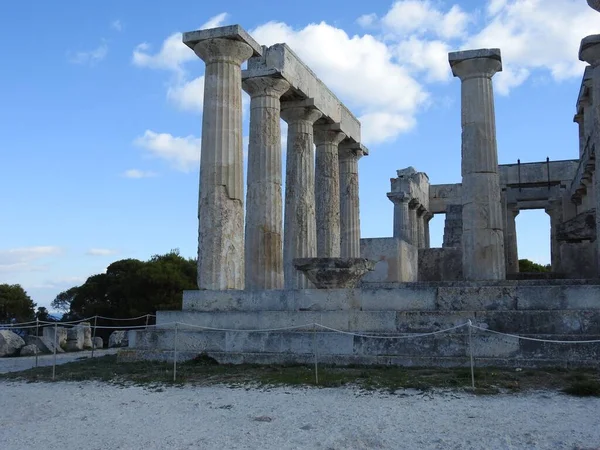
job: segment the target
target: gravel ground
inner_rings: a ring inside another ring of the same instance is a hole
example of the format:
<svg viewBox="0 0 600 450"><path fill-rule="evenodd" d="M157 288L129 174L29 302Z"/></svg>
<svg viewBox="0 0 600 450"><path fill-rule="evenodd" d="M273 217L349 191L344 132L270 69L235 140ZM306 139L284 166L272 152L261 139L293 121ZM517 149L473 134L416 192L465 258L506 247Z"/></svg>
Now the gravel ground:
<svg viewBox="0 0 600 450"><path fill-rule="evenodd" d="M29 369L35 367L35 356L30 356L26 357L8 357L0 358L0 373L15 372ZM78 360L78 359L91 357L92 351L82 351L81 352L65 353L57 354L56 359L57 365ZM54 355L38 355L38 366L53 366ZM102 356L110 354L114 354L118 351L117 347L112 349L94 350L94 357L98 356Z"/></svg>
<svg viewBox="0 0 600 450"><path fill-rule="evenodd" d="M267 389L215 387L162 387L155 388L123 387L95 382L71 383L40 383L0 382L0 447L7 450L83 448L94 449L429 449L600 449L600 398L576 398L552 392L482 396L446 391L423 392L410 390L390 394L362 392L355 388L279 388Z"/></svg>

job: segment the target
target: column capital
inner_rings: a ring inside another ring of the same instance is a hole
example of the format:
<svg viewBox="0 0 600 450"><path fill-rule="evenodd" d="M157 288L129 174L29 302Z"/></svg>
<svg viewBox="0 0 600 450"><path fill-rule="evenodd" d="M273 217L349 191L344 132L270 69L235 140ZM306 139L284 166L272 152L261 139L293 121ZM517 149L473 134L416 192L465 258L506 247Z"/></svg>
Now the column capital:
<svg viewBox="0 0 600 450"><path fill-rule="evenodd" d="M289 124L296 122L308 122L312 124L322 117L322 112L315 107L307 106L299 106L293 105L293 106L286 102L281 102L281 118Z"/></svg>
<svg viewBox="0 0 600 450"><path fill-rule="evenodd" d="M501 54L500 49L496 48L490 49L482 49L452 52L449 53L449 62L452 72L455 77L459 77L463 81L472 78L479 78L483 77L490 78L496 73L502 70Z"/></svg>
<svg viewBox="0 0 600 450"><path fill-rule="evenodd" d="M412 198L409 203L409 208L417 210L420 206L421 204L418 198Z"/></svg>
<svg viewBox="0 0 600 450"><path fill-rule="evenodd" d="M404 203L408 203L412 198L407 192L401 191L399 192L391 192L387 193L387 196L389 200L395 204Z"/></svg>
<svg viewBox="0 0 600 450"><path fill-rule="evenodd" d="M368 150L362 144L358 143L353 143L349 144L343 144L339 146L338 150L338 154L340 159L350 158L354 158L357 160L364 156L369 154Z"/></svg>
<svg viewBox="0 0 600 450"><path fill-rule="evenodd" d="M241 41L223 38L216 38L198 41L193 47L195 54L207 64L218 62L226 62L241 66L241 64L252 56L254 52L253 48L246 43Z"/></svg>
<svg viewBox="0 0 600 450"><path fill-rule="evenodd" d="M245 91L252 97L256 97L265 96L279 98L289 89L290 85L287 81L281 78L277 78L268 76L247 78L242 80L242 85Z"/></svg>
<svg viewBox="0 0 600 450"><path fill-rule="evenodd" d="M600 65L600 35L591 35L584 37L581 41L579 51L579 59L588 63L594 67Z"/></svg>
<svg viewBox="0 0 600 450"><path fill-rule="evenodd" d="M578 124L581 125L584 123L584 114L582 113L576 113L573 118L573 122Z"/></svg>
<svg viewBox="0 0 600 450"><path fill-rule="evenodd" d="M346 136L346 134L338 130L333 129L330 125L319 125L314 127L314 141L317 146L322 145L339 145Z"/></svg>
<svg viewBox="0 0 600 450"><path fill-rule="evenodd" d="M423 216L426 222L429 222L434 216L434 214L427 210L425 212Z"/></svg>

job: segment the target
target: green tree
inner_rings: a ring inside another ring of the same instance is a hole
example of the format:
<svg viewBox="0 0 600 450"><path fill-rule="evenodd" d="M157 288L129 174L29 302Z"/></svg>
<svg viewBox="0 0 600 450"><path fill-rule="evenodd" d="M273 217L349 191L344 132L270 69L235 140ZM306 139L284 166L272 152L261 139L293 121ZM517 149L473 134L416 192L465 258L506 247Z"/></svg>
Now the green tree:
<svg viewBox="0 0 600 450"><path fill-rule="evenodd" d="M5 284L0 284L0 323L5 323L13 321L20 322L25 322L34 319L35 315L35 309L36 305L23 288L18 284L13 285Z"/></svg>
<svg viewBox="0 0 600 450"><path fill-rule="evenodd" d="M551 265L542 265L531 261L527 259L519 259L519 271L523 273L542 272L551 272Z"/></svg>

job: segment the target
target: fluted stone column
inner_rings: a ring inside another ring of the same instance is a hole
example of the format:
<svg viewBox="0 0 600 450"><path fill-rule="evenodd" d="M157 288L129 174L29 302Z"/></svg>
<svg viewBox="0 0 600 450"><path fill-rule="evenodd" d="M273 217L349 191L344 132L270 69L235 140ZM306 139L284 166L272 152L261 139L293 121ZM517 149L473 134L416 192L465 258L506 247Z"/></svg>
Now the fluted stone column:
<svg viewBox="0 0 600 450"><path fill-rule="evenodd" d="M360 258L360 227L359 194L358 161L364 154L358 143L353 146L340 145L338 156L339 161L340 183L340 256L346 258Z"/></svg>
<svg viewBox="0 0 600 450"><path fill-rule="evenodd" d="M417 248L425 248L425 214L426 210L421 204L416 212L417 214L417 237L418 235L417 243L418 241Z"/></svg>
<svg viewBox="0 0 600 450"><path fill-rule="evenodd" d="M340 199L338 147L346 135L339 131L333 130L326 126L315 126L314 131L314 138L316 146L315 186L317 241L317 257L340 257Z"/></svg>
<svg viewBox="0 0 600 450"><path fill-rule="evenodd" d="M505 238L505 255L506 273L519 273L518 252L517 243L516 216L520 213L516 204L507 204L506 209L506 225L504 230Z"/></svg>
<svg viewBox="0 0 600 450"><path fill-rule="evenodd" d="M592 123L591 144L595 145L595 149L600 149L600 108L598 102L600 98L600 35L591 35L584 38L581 42L579 53L579 59L590 64L592 68L591 76L592 80L591 96L593 104L589 111L592 116ZM600 277L600 175L600 157L595 158L594 194L596 213L596 261ZM591 7L590 1L587 2Z"/></svg>
<svg viewBox="0 0 600 450"><path fill-rule="evenodd" d="M304 274L293 266L293 259L315 257L316 253L315 182L315 167L313 129L314 122L320 118L322 113L313 107L298 107L283 103L281 115L288 125L286 171L284 237L283 257L284 261L284 280L286 289L305 289L313 287L312 283L306 278Z"/></svg>
<svg viewBox="0 0 600 450"><path fill-rule="evenodd" d="M198 256L198 289L220 290L244 288L244 224L242 150L242 107L241 64L253 54L253 48L243 41L224 38L210 38L196 42L193 38L188 42L184 34L184 40L206 64L205 74L200 171L200 182L198 212L199 221Z"/></svg>
<svg viewBox="0 0 600 450"><path fill-rule="evenodd" d="M500 280L505 278L505 268L503 223L500 198L499 176L497 172L498 164L492 76L502 69L500 49L481 49L450 53L449 60L454 76L461 78L462 168L463 235L462 239L463 257L463 272L466 280Z"/></svg>
<svg viewBox="0 0 600 450"><path fill-rule="evenodd" d="M409 233L410 239L409 243L418 248L418 235L417 214L417 210L419 206L419 202L413 198L409 203Z"/></svg>
<svg viewBox="0 0 600 450"><path fill-rule="evenodd" d="M409 203L411 199L410 195L405 192L391 192L386 195L394 205L394 216L393 237L402 239L406 242L410 243L412 240L410 224L409 207Z"/></svg>
<svg viewBox="0 0 600 450"><path fill-rule="evenodd" d="M423 247L428 249L431 248L430 235L430 222L431 220L434 216L435 215L428 211L424 214L425 237L425 247Z"/></svg>
<svg viewBox="0 0 600 450"><path fill-rule="evenodd" d="M280 116L280 96L289 89L289 83L281 78L265 77L248 78L243 81L244 90L251 96L246 203L245 246L245 284L247 290L283 289L284 284L282 241L282 166Z"/></svg>

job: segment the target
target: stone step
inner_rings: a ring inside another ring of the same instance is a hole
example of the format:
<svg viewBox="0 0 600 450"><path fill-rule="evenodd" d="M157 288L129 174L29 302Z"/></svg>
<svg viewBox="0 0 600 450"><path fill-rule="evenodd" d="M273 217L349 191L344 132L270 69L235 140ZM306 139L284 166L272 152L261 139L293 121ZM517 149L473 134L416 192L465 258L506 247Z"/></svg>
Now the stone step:
<svg viewBox="0 0 600 450"><path fill-rule="evenodd" d="M262 332L220 331L193 331L186 329L179 329L177 335L177 352L197 353L211 352L280 354L282 360L294 359L297 355L317 353L321 357L327 355L343 358L348 357L401 356L406 357L427 357L431 358L446 357L460 358L469 356L472 347L473 357L480 358L560 360L565 362L591 360L599 364L600 350L600 343L555 343L532 341L472 330L471 347L467 329L464 333L444 334L396 339L353 335L348 333L322 332ZM129 347L142 353L149 351L173 351L175 344L175 332L171 329L151 329L129 331ZM600 340L600 335L533 335L539 339L562 340Z"/></svg>
<svg viewBox="0 0 600 450"><path fill-rule="evenodd" d="M225 329L258 330L292 327L307 325L306 329L312 329L312 324L316 323L342 331L396 333L427 333L464 324L471 320L474 325L505 333L520 334L600 334L600 310L539 310L517 311L369 311L345 310L347 311L275 311L221 312L161 311L157 312L157 324L161 325L176 322L205 327ZM461 328L457 332L464 332Z"/></svg>
<svg viewBox="0 0 600 450"><path fill-rule="evenodd" d="M352 366L358 365L420 367L436 367L440 368L461 367L470 368L470 358L466 356L458 357L395 356L343 355L318 355L317 360L319 365ZM475 368L486 367L534 369L545 368L596 368L600 366L598 360L590 359L573 359L569 360L545 358L491 358L475 357L474 362ZM314 354L248 353L211 351L206 353L221 364L237 364L282 365L299 364L313 366L315 362ZM128 362L132 361L151 360L173 362L174 352L167 350L143 350L126 349L118 351L118 360ZM193 359L198 356L198 352L190 351L178 352L178 361L183 362Z"/></svg>
<svg viewBox="0 0 600 450"><path fill-rule="evenodd" d="M287 290L255 291L238 291L234 290L222 291L183 291L183 311L323 311L346 310L381 311L393 310L398 311L451 311L474 310L547 310L600 309L600 284L554 284L542 285L516 284L500 285L462 284L436 285L432 283L409 283L387 288Z"/></svg>

